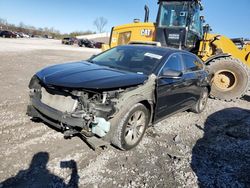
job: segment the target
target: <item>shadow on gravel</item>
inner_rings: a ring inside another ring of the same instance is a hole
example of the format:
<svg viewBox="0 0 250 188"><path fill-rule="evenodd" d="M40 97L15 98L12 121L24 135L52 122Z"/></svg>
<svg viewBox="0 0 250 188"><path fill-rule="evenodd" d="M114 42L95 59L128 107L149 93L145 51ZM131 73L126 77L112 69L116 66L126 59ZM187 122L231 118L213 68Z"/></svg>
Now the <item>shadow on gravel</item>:
<svg viewBox="0 0 250 188"><path fill-rule="evenodd" d="M250 110L248 110L237 108L229 108L217 112L209 116L206 121L204 129L204 136L202 139L198 140L192 151L192 161L191 166L198 178L199 187L250 187Z"/></svg>
<svg viewBox="0 0 250 188"><path fill-rule="evenodd" d="M19 171L17 175L8 179L3 182L0 183L0 187L2 188L9 187L21 188L32 187L40 188L51 187L60 187L65 188L63 187L69 188L67 187L77 188L79 179L78 173L77 166L76 162L72 160L71 161L67 161L61 162L61 168L70 168L72 171L70 180L68 184L65 183L63 179L51 173L47 168L47 164L49 160L49 154L46 152L39 152L33 156L33 158L28 169Z"/></svg>

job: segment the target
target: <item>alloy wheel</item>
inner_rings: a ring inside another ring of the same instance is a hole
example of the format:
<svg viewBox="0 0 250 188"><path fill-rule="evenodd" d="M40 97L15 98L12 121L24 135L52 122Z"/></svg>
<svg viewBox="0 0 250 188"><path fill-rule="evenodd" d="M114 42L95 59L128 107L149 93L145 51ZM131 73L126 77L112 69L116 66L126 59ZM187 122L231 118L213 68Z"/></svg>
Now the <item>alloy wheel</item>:
<svg viewBox="0 0 250 188"><path fill-rule="evenodd" d="M142 136L145 128L146 126L146 116L144 112L139 110L138 110L130 116L129 120L126 126L125 135L125 140L127 144L132 145L136 143Z"/></svg>

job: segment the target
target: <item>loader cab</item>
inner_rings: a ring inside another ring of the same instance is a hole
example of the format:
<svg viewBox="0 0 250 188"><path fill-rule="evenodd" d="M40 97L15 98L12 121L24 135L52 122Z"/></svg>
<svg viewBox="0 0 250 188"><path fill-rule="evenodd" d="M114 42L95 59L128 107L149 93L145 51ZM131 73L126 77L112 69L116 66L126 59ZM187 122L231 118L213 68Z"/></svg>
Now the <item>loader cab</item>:
<svg viewBox="0 0 250 188"><path fill-rule="evenodd" d="M159 9L156 24L157 29L156 30L156 41L161 42L162 46L166 46L171 47L183 49L190 51L193 51L198 48L199 42L203 36L203 24L200 16L200 12L202 8L199 0L159 0Z"/></svg>

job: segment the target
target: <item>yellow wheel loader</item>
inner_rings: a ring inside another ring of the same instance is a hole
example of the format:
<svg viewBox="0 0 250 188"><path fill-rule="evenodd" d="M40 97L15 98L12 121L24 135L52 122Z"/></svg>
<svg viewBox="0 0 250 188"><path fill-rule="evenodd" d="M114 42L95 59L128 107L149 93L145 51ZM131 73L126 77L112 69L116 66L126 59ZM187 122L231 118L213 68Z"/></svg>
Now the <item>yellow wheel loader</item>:
<svg viewBox="0 0 250 188"><path fill-rule="evenodd" d="M224 36L210 33L210 28L208 25L204 26L204 17L199 15L203 8L200 0L159 0L159 9L157 19L155 23L148 22L149 14L149 8L145 5L145 19L143 23L136 19L134 23L113 27L111 32L110 43L109 45L103 45L103 51L118 45L131 44L156 45L176 48L190 51L198 55L204 62L207 66L209 71L214 75L212 80L211 97L226 101L232 101L244 96L249 88L250 82L250 43L241 39L230 39Z"/></svg>

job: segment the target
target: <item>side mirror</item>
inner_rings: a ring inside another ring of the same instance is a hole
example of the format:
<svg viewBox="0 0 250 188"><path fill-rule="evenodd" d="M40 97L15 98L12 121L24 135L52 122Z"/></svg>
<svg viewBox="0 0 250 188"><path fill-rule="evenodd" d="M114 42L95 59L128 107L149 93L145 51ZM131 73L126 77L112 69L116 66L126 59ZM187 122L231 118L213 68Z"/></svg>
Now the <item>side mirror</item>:
<svg viewBox="0 0 250 188"><path fill-rule="evenodd" d="M180 79L182 77L183 73L180 71L173 70L169 69L164 69L162 75L159 77L163 78L178 79Z"/></svg>

